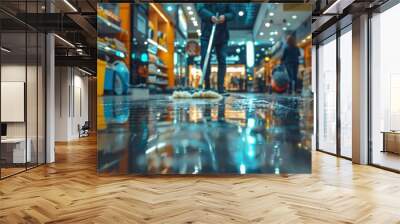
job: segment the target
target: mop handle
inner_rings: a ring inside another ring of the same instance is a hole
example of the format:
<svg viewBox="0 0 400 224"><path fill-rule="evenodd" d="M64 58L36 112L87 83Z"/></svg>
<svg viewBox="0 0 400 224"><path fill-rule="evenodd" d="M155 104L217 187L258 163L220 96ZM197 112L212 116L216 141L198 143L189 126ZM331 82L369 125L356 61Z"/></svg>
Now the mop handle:
<svg viewBox="0 0 400 224"><path fill-rule="evenodd" d="M211 52L212 44L214 38L216 27L217 24L213 24L209 40L206 54L202 70L202 75L200 81L200 85L202 85L204 81L204 80L208 65L208 61L210 60L210 56ZM216 15L218 18L218 13Z"/></svg>

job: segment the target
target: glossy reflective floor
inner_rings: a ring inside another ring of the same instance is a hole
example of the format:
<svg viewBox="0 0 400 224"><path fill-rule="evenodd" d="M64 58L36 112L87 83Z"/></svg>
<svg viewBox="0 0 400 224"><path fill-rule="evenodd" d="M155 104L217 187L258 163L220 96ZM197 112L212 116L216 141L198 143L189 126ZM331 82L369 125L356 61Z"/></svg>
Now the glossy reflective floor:
<svg viewBox="0 0 400 224"><path fill-rule="evenodd" d="M313 118L312 98L296 96L249 94L234 94L221 100L172 100L166 95L152 95L147 99L135 100L130 96L109 96L98 98L98 171L102 173L125 174L233 174L268 173L278 174L283 173L311 173L311 142Z"/></svg>

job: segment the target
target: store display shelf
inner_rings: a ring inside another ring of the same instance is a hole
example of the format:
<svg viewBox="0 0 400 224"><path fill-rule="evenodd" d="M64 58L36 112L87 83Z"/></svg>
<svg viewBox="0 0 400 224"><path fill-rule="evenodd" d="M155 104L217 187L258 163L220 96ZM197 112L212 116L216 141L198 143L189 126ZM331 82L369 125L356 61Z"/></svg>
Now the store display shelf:
<svg viewBox="0 0 400 224"><path fill-rule="evenodd" d="M167 69L169 68L165 65L159 63L153 62L150 63L152 64L159 68L163 69Z"/></svg>
<svg viewBox="0 0 400 224"><path fill-rule="evenodd" d="M168 78L167 74L163 73L149 72L149 75L153 75L164 78Z"/></svg>
<svg viewBox="0 0 400 224"><path fill-rule="evenodd" d="M148 84L151 84L165 86L169 84L166 82L162 82L152 81L148 81Z"/></svg>
<svg viewBox="0 0 400 224"><path fill-rule="evenodd" d="M100 33L111 34L117 34L122 33L127 34L128 32L120 27L120 26L98 15L97 18L98 29L102 32L98 32Z"/></svg>
<svg viewBox="0 0 400 224"><path fill-rule="evenodd" d="M97 41L98 50L109 55L116 56L116 57L124 59L126 57L126 53L117 49L115 49L109 46L105 43Z"/></svg>

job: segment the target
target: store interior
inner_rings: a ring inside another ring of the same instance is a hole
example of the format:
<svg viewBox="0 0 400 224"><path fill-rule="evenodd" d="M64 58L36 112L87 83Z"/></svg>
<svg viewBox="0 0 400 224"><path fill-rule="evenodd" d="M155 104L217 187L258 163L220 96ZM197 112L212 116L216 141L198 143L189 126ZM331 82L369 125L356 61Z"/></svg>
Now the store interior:
<svg viewBox="0 0 400 224"><path fill-rule="evenodd" d="M311 138L313 131L313 100L311 80L311 9L309 4L227 3L234 16L227 23L230 38L226 42L226 72L224 78L224 90L230 95L220 100L174 100L170 98L174 90L189 88L202 89L200 82L202 77L201 56L202 19L199 12L205 4L189 3L154 3L144 4L114 3L100 3L98 7L98 57L97 61L98 101L98 173L136 174L214 174L227 173L234 174L257 173L311 173ZM289 92L289 82L281 68L288 35L294 37L294 48L298 49L298 77L299 83L297 91ZM216 53L211 53L210 85L212 89L217 90L218 63Z"/></svg>
<svg viewBox="0 0 400 224"><path fill-rule="evenodd" d="M118 95L127 94L130 88L148 88L151 94L168 93L179 87L199 87L199 80L201 75L199 39L201 35L201 21L194 3L153 3L147 4L101 3L98 9L98 47L99 53L98 57L99 95ZM228 44L227 69L224 86L227 91L248 92L260 92L273 91L271 82L273 70L280 62L286 37L290 34L294 35L301 52L299 78L303 84L304 93L310 89L311 71L311 37L309 28L311 21L307 8L302 8L295 4L284 6L277 4L265 5L257 3L230 4L237 16L229 23L230 37ZM216 84L216 66L212 66L211 77L212 86ZM211 56L211 65L217 65L216 57ZM119 68L123 69L114 78L113 71Z"/></svg>

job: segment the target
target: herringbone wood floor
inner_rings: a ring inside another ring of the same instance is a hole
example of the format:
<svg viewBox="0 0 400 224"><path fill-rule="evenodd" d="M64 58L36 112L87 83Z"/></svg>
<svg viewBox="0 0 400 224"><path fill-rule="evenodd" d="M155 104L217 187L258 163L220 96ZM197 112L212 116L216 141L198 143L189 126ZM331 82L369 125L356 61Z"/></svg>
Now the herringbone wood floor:
<svg viewBox="0 0 400 224"><path fill-rule="evenodd" d="M267 175L250 176L204 177L136 177L130 176L108 177L99 177L96 173L96 143L94 138L87 138L81 141L57 145L57 163L43 166L19 175L0 181L0 223L174 223L350 223L400 223L400 175L381 170L373 167L353 165L348 161L318 152L313 153L313 175L291 175L287 177Z"/></svg>

